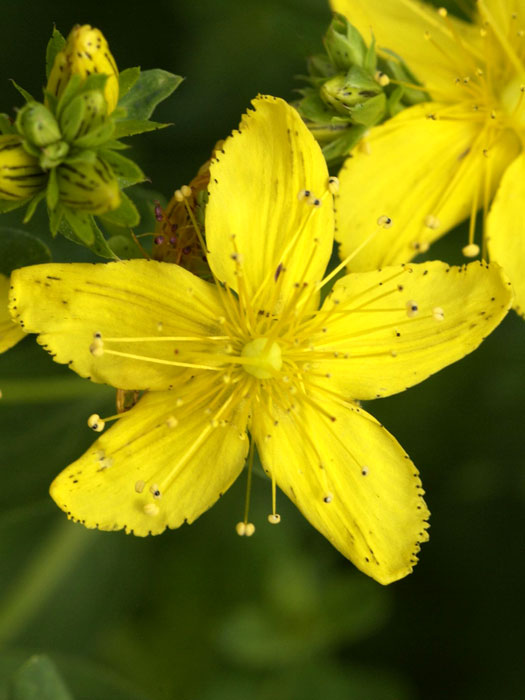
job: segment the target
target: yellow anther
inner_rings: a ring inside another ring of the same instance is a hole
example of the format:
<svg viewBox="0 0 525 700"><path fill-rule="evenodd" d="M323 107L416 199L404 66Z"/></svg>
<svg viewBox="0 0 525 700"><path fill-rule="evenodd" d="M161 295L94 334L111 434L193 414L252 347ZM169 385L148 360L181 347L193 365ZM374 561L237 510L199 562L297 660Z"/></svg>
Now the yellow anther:
<svg viewBox="0 0 525 700"><path fill-rule="evenodd" d="M393 223L392 219L389 216L385 215L381 215L377 220L377 224L383 228L387 229L391 227Z"/></svg>
<svg viewBox="0 0 525 700"><path fill-rule="evenodd" d="M239 536L245 536L246 534L246 523L245 523L241 521L236 524L236 531Z"/></svg>
<svg viewBox="0 0 525 700"><path fill-rule="evenodd" d="M101 417L97 414L92 414L87 421L88 427L89 427L96 432L102 432L105 426L105 421L101 419Z"/></svg>
<svg viewBox="0 0 525 700"><path fill-rule="evenodd" d="M277 513L273 513L268 515L268 522L271 524L279 524L281 520L281 516Z"/></svg>
<svg viewBox="0 0 525 700"><path fill-rule="evenodd" d="M191 188L187 185L183 185L180 190L184 198L188 198L191 197L192 193L192 192Z"/></svg>
<svg viewBox="0 0 525 700"><path fill-rule="evenodd" d="M174 416L170 416L166 421L166 423L169 428L173 428L177 427L178 423L178 421Z"/></svg>
<svg viewBox="0 0 525 700"><path fill-rule="evenodd" d="M447 9L443 7L439 7L437 11L439 15L443 18L446 18L448 15Z"/></svg>
<svg viewBox="0 0 525 700"><path fill-rule="evenodd" d="M435 307L432 311L433 318L438 321L443 321L445 316L444 313L443 309L440 307Z"/></svg>
<svg viewBox="0 0 525 700"><path fill-rule="evenodd" d="M471 258L476 257L478 254L479 256L480 248L476 243L471 243L463 247L462 252L465 257Z"/></svg>
<svg viewBox="0 0 525 700"><path fill-rule="evenodd" d="M158 506L156 504L152 503L148 503L144 505L143 510L146 515L151 516L155 516L159 514L160 510Z"/></svg>
<svg viewBox="0 0 525 700"><path fill-rule="evenodd" d="M155 499L160 499L162 495L160 490L157 484L153 484L150 488L150 492Z"/></svg>
<svg viewBox="0 0 525 700"><path fill-rule="evenodd" d="M418 305L414 300L410 300L406 302L406 313L409 318L415 317L418 313L419 309Z"/></svg>
<svg viewBox="0 0 525 700"><path fill-rule="evenodd" d="M183 202L185 198L183 194L181 189L177 189L174 194L174 197L177 202Z"/></svg>
<svg viewBox="0 0 525 700"><path fill-rule="evenodd" d="M330 176L328 180L328 189L330 193L334 194L338 193L339 189L339 181L337 177L333 176Z"/></svg>
<svg viewBox="0 0 525 700"><path fill-rule="evenodd" d="M143 480L138 480L135 484L135 491L140 494L141 493L142 493L145 487L145 481Z"/></svg>
<svg viewBox="0 0 525 700"><path fill-rule="evenodd" d="M378 82L380 86L384 87L390 84L390 79L388 75L383 72L378 70L375 74L375 78L376 82Z"/></svg>
<svg viewBox="0 0 525 700"><path fill-rule="evenodd" d="M249 537L253 535L255 531L255 527L253 523L246 523L245 530L245 536Z"/></svg>
<svg viewBox="0 0 525 700"><path fill-rule="evenodd" d="M426 227L435 230L439 228L440 227L440 223L439 219L435 216L430 214L425 217L424 223Z"/></svg>

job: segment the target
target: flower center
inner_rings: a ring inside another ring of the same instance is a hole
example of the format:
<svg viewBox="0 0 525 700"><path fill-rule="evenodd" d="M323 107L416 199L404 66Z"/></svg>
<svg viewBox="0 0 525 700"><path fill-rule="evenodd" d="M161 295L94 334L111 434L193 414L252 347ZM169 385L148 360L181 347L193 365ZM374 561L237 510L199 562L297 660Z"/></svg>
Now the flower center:
<svg viewBox="0 0 525 700"><path fill-rule="evenodd" d="M282 356L281 349L277 342L261 337L247 343L242 349L241 356L245 358L249 358L251 362L243 364L245 371L254 376L260 379L265 379L270 378L280 371L282 364Z"/></svg>

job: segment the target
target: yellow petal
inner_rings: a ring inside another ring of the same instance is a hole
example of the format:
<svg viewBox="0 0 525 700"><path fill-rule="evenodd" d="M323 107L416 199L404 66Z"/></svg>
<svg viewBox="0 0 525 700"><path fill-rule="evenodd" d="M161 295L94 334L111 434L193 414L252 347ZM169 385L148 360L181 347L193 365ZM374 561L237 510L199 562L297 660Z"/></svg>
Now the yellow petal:
<svg viewBox="0 0 525 700"><path fill-rule="evenodd" d="M25 334L18 324L13 323L8 310L8 299L10 282L8 277L0 273L0 353L4 352L9 349L21 340Z"/></svg>
<svg viewBox="0 0 525 700"><path fill-rule="evenodd" d="M523 153L509 166L502 179L487 220L487 233L488 249L491 259L503 266L513 285L515 296L515 308L521 315L525 317L525 211L524 207L525 197L525 156Z"/></svg>
<svg viewBox="0 0 525 700"><path fill-rule="evenodd" d="M179 527L184 521L190 523L211 506L228 488L242 470L249 442L244 432L245 425L230 424L214 428L202 402L196 409L193 404L198 401L202 380L197 387L193 381L172 392L152 392L142 397L137 405L119 419L116 425L103 434L83 456L64 470L51 485L50 492L56 502L70 517L88 527L109 530L124 529L137 535L159 534L167 528ZM209 377L200 378L206 380L210 385Z"/></svg>
<svg viewBox="0 0 525 700"><path fill-rule="evenodd" d="M168 389L185 369L173 362L183 362L184 350L190 347L194 351L209 349L207 345L155 340L164 337L220 336L221 328L218 320L222 314L215 287L175 265L144 260L129 260L104 264L51 264L28 267L15 271L12 276L11 312L27 332L40 333L38 340L54 357L55 361L69 365L79 375L123 389ZM95 332L101 334L104 352L92 352ZM128 358L109 354L113 352L121 352L136 355L147 359ZM136 338L135 342L109 341L109 338Z"/></svg>
<svg viewBox="0 0 525 700"><path fill-rule="evenodd" d="M438 261L426 263L389 267L379 271L349 275L338 281L322 309L333 312L326 317L319 316L327 331L319 333L311 341L316 350L326 351L329 359L319 361L318 374L330 375L319 380L324 388L357 399L368 399L393 394L415 384L474 350L505 316L512 302L511 286L498 265L475 262L463 267L454 267Z"/></svg>
<svg viewBox="0 0 525 700"><path fill-rule="evenodd" d="M436 8L411 0L331 0L332 9L344 15L361 33L364 39L368 44L373 34L379 47L389 49L397 53L435 99L454 99L462 96L461 88L454 81L462 67L466 76L471 68L471 63L466 50L456 38L460 36L473 52L481 53L479 28L449 15L446 20L439 15ZM456 36L450 31L451 25L454 29Z"/></svg>
<svg viewBox="0 0 525 700"><path fill-rule="evenodd" d="M488 157L482 152L489 144L478 123L467 119L430 119L427 115L438 114L444 105L430 103L409 108L392 120L372 130L363 147L357 149L345 163L339 175L340 187L336 202L337 238L342 243L341 254L343 258L349 255L373 233L378 233L348 265L350 271L372 270L379 267L408 261L451 228L470 215L474 193L482 190L486 165L490 159L492 189L494 189L502 172L518 151L517 138L510 132L505 132L491 145ZM389 216L393 220L390 228L383 228L377 223L381 216ZM481 193L477 202L483 203Z"/></svg>
<svg viewBox="0 0 525 700"><path fill-rule="evenodd" d="M253 101L255 110L244 115L239 131L225 141L222 152L218 151L210 169L209 202L206 209L206 230L210 266L217 277L236 290L243 289L252 301L260 287L262 291L256 298L261 309L278 306L279 295L274 296L277 277L281 296L285 298L291 294L295 283L320 280L330 256L333 242L333 215L332 198L327 189L328 171L320 148L294 109L278 98L262 96ZM299 197L306 190L320 200L320 206L311 205L309 197ZM243 277L239 282L239 270Z"/></svg>
<svg viewBox="0 0 525 700"><path fill-rule="evenodd" d="M306 518L345 556L361 570L384 585L403 577L412 571L420 543L428 539L426 520L429 514L423 499L418 472L396 440L369 415L361 409L332 405L316 398L320 409L326 410L335 422L312 406L300 405L297 414L282 412L271 417L262 412L254 416L253 432L265 470L274 475L278 485L298 507Z"/></svg>

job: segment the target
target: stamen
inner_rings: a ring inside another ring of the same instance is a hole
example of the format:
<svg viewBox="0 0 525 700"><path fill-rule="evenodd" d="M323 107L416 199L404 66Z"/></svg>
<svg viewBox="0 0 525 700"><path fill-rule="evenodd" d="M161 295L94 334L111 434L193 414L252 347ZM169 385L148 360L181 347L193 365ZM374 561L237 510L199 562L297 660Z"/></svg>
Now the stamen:
<svg viewBox="0 0 525 700"><path fill-rule="evenodd" d="M268 515L268 522L271 524L279 524L281 521L281 516L277 513L272 513Z"/></svg>
<svg viewBox="0 0 525 700"><path fill-rule="evenodd" d="M142 493L145 487L145 481L143 480L138 480L135 484L135 490L138 494Z"/></svg>
<svg viewBox="0 0 525 700"><path fill-rule="evenodd" d="M476 257L479 255L480 249L479 245L478 245L474 243L469 243L469 244L465 246L462 248L462 252L465 257L471 258Z"/></svg>
<svg viewBox="0 0 525 700"><path fill-rule="evenodd" d="M378 69L375 73L374 78L379 85L383 87L389 85L390 81L390 79L388 75L383 72L379 70Z"/></svg>
<svg viewBox="0 0 525 700"><path fill-rule="evenodd" d="M430 215L426 216L424 222L425 226L430 229L435 230L439 228L441 224L440 223L439 219L435 216L430 214Z"/></svg>
<svg viewBox="0 0 525 700"><path fill-rule="evenodd" d="M160 511L159 507L156 504L152 503L148 503L143 506L143 510L145 514L152 517L158 515Z"/></svg>
<svg viewBox="0 0 525 700"><path fill-rule="evenodd" d="M435 307L432 311L433 318L438 321L443 321L445 316L444 313L443 309L440 307Z"/></svg>
<svg viewBox="0 0 525 700"><path fill-rule="evenodd" d="M236 526L236 531L239 536L245 536L249 537L253 535L255 531L255 527L253 523L249 522L239 522Z"/></svg>

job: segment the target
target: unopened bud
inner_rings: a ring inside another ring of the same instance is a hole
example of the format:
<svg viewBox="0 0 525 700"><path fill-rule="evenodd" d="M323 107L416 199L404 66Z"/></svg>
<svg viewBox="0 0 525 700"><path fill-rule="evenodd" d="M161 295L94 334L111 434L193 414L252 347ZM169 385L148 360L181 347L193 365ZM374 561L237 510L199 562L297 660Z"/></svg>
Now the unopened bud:
<svg viewBox="0 0 525 700"><path fill-rule="evenodd" d="M0 136L0 199L9 200L21 200L31 197L44 188L46 184L46 175L39 165L38 160L26 151L19 136L14 134Z"/></svg>
<svg viewBox="0 0 525 700"><path fill-rule="evenodd" d="M16 121L17 128L29 142L39 147L47 146L61 140L61 133L57 122L55 118L47 108L42 104L34 102L30 102L19 111Z"/></svg>
<svg viewBox="0 0 525 700"><path fill-rule="evenodd" d="M324 46L329 57L334 66L340 70L346 71L353 65L362 66L367 52L367 48L359 32L346 18L339 14L335 14L329 27L323 39Z"/></svg>
<svg viewBox="0 0 525 700"><path fill-rule="evenodd" d="M95 73L109 76L104 89L104 93L109 114L116 108L119 95L118 70L114 59L110 52L108 44L101 31L88 25L76 25L69 35L65 47L56 55L49 77L47 85L47 90L59 99L72 75L78 75L83 78Z"/></svg>
<svg viewBox="0 0 525 700"><path fill-rule="evenodd" d="M103 124L110 124L107 119L108 108L105 96L102 91L96 90L91 90L82 93L73 99L64 110L60 118L60 122L62 130L63 138L69 142L74 142L82 138L82 147L92 147L100 144L84 143L94 131L99 129ZM110 138L111 134L106 137Z"/></svg>
<svg viewBox="0 0 525 700"><path fill-rule="evenodd" d="M73 164L62 164L57 170L57 177L60 199L61 203L71 208L99 215L116 209L120 206L121 200L118 182L109 165L102 158L98 157L92 162L77 162Z"/></svg>

